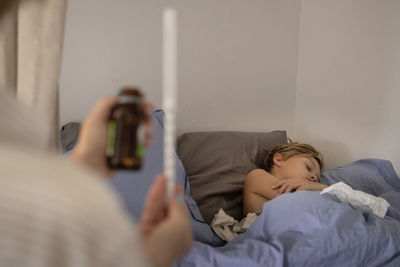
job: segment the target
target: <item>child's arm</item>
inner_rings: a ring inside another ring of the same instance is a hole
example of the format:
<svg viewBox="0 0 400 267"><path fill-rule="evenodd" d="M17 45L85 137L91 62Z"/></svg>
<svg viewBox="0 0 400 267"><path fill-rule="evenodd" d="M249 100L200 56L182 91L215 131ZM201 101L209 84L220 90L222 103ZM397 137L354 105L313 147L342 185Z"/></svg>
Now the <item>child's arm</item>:
<svg viewBox="0 0 400 267"><path fill-rule="evenodd" d="M317 182L313 182L302 179L287 179L279 182L272 187L275 191L276 189L279 196L280 195L286 193L294 192L303 190L316 191L320 191L328 187L325 185Z"/></svg>
<svg viewBox="0 0 400 267"><path fill-rule="evenodd" d="M246 177L244 184L243 193L243 214L245 217L248 213L257 211L262 210L264 203L274 198L278 195L278 190L273 189L273 185L277 184L281 180L279 180L267 172L261 169L255 169L249 173Z"/></svg>

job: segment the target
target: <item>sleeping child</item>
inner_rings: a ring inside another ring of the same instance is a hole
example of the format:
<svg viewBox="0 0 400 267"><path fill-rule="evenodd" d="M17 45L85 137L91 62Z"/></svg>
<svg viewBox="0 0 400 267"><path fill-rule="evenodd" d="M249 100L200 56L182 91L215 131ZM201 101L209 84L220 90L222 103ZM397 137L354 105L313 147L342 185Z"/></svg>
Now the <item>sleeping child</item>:
<svg viewBox="0 0 400 267"><path fill-rule="evenodd" d="M253 213L261 211L264 203L282 194L303 190L317 191L322 190L328 186L319 183L320 172L323 168L323 156L311 145L294 142L292 143L278 145L272 148L270 152L265 155L264 162L264 169L255 169L248 173L245 179L243 191L243 215L245 216L249 213Z"/></svg>

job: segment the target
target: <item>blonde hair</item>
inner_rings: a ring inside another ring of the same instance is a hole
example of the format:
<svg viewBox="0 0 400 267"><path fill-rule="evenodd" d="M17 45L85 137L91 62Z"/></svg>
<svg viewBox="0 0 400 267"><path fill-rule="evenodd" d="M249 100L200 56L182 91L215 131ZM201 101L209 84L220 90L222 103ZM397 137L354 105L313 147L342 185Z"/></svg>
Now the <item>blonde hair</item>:
<svg viewBox="0 0 400 267"><path fill-rule="evenodd" d="M268 172L271 170L274 164L273 159L275 154L277 153L281 154L284 160L292 157L298 155L304 155L308 157L314 158L318 163L321 171L324 167L324 162L322 154L318 151L312 146L308 144L304 144L296 142L285 144L279 144L274 147L268 152L264 158L264 164L263 168Z"/></svg>

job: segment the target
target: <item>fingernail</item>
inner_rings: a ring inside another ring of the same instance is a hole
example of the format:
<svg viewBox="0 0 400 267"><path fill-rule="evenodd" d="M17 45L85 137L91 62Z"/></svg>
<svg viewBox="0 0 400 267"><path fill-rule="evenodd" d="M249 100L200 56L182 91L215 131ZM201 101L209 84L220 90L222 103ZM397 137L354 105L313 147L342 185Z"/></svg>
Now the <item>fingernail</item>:
<svg viewBox="0 0 400 267"><path fill-rule="evenodd" d="M177 201L181 203L185 203L184 195L182 194L181 194L177 196Z"/></svg>

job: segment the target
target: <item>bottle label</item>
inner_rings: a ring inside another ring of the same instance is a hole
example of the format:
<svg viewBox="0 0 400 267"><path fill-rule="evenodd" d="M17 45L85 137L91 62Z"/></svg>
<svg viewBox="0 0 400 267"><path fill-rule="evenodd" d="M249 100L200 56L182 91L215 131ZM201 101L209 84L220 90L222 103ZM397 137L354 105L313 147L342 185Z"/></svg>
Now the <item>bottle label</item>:
<svg viewBox="0 0 400 267"><path fill-rule="evenodd" d="M137 157L143 158L145 151L146 133L146 127L145 123L141 123L138 128L137 131L137 140L136 153Z"/></svg>
<svg viewBox="0 0 400 267"><path fill-rule="evenodd" d="M137 104L141 103L141 97L132 95L121 95L123 96L119 96L118 99L119 104L131 104L135 103Z"/></svg>
<svg viewBox="0 0 400 267"><path fill-rule="evenodd" d="M141 144L138 144L136 150L136 155L141 158L144 156L145 148L145 146Z"/></svg>
<svg viewBox="0 0 400 267"><path fill-rule="evenodd" d="M115 150L115 145L116 127L116 122L114 121L110 121L108 124L108 135L107 146L106 155L110 157L114 156Z"/></svg>

